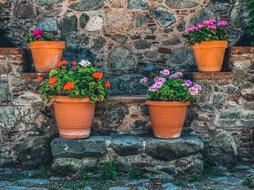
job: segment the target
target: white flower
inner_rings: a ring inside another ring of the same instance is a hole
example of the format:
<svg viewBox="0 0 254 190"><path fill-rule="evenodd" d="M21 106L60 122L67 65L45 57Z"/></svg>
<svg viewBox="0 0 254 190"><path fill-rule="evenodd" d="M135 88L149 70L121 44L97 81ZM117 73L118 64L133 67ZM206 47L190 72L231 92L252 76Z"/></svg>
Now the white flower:
<svg viewBox="0 0 254 190"><path fill-rule="evenodd" d="M92 63L87 60L82 60L79 62L79 66L80 65L84 67L91 65L91 64Z"/></svg>

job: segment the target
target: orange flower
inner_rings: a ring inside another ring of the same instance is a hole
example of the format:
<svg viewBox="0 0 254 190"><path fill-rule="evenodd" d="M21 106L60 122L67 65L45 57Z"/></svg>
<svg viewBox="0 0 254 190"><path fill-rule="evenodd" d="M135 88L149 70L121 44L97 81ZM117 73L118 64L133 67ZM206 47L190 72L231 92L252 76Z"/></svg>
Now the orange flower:
<svg viewBox="0 0 254 190"><path fill-rule="evenodd" d="M63 89L64 87L64 90L70 90L75 88L75 84L72 82L68 82L64 85Z"/></svg>
<svg viewBox="0 0 254 190"><path fill-rule="evenodd" d="M59 61L56 65L58 67L62 66L63 65L67 65L69 63L65 60L63 60Z"/></svg>
<svg viewBox="0 0 254 190"><path fill-rule="evenodd" d="M92 74L93 78L100 79L104 78L103 77L103 73L101 72L96 72Z"/></svg>
<svg viewBox="0 0 254 190"><path fill-rule="evenodd" d="M110 88L111 85L109 81L106 81L104 85L105 85L106 88Z"/></svg>
<svg viewBox="0 0 254 190"><path fill-rule="evenodd" d="M50 78L48 82L51 86L52 85L55 84L58 80L58 79L54 77L55 78Z"/></svg>
<svg viewBox="0 0 254 190"><path fill-rule="evenodd" d="M79 63L75 61L74 62L73 60L72 65L77 65Z"/></svg>
<svg viewBox="0 0 254 190"><path fill-rule="evenodd" d="M44 77L40 76L37 77L37 82L42 82L44 79Z"/></svg>

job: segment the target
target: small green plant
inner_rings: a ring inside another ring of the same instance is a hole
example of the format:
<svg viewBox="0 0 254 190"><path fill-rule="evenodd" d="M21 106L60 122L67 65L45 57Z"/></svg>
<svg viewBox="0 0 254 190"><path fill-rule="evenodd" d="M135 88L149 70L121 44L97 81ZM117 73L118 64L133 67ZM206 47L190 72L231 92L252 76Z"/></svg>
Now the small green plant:
<svg viewBox="0 0 254 190"><path fill-rule="evenodd" d="M91 66L89 61L83 60L79 63L74 61L72 63L68 63L68 62L64 60L57 63L56 68L52 69L49 73L49 79L44 80L44 78L40 76L36 79L40 82L42 82L41 89L41 96L43 100L47 100L52 96L68 96L71 98L80 98L89 97L91 102L104 101L109 95L109 91L110 85L109 81L106 81L102 72L101 72L95 67Z"/></svg>
<svg viewBox="0 0 254 190"><path fill-rule="evenodd" d="M117 180L118 178L118 169L116 161L113 159L111 159L107 161L103 163L102 162L102 167L101 167L103 175L104 176L108 179Z"/></svg>
<svg viewBox="0 0 254 190"><path fill-rule="evenodd" d="M199 94L201 90L201 86L199 84L195 84L190 80L184 80L183 77L183 73L181 72L172 73L172 74L166 69L165 69L159 73L162 76L156 77L151 81L146 77L142 78L140 82L148 88L148 95L150 100L157 101L192 101L196 100L196 99Z"/></svg>
<svg viewBox="0 0 254 190"><path fill-rule="evenodd" d="M50 33L48 33L44 31L39 29L36 29L32 31L31 34L30 33L27 37L27 42L30 43L28 42L39 41L54 41L55 39L54 35Z"/></svg>

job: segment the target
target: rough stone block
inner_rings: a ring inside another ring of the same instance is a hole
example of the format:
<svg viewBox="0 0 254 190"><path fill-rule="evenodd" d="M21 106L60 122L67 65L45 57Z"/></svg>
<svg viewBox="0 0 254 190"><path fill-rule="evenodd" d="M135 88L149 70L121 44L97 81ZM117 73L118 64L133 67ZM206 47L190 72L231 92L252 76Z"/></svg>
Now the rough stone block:
<svg viewBox="0 0 254 190"><path fill-rule="evenodd" d="M4 80L0 79L0 102L8 101L9 97L9 85L7 80Z"/></svg>
<svg viewBox="0 0 254 190"><path fill-rule="evenodd" d="M85 169L99 167L100 164L103 163L109 159L114 159L122 168L139 167L151 171L165 175L176 175L180 174L182 175L202 172L203 168L202 156L200 154L203 150L204 146L201 140L195 136L186 136L175 139L159 139L147 136L127 135L114 135L112 136L92 136L88 139L77 140L57 138L52 141L52 152L54 161L52 166L55 171L61 171L65 169L77 172L79 172Z"/></svg>

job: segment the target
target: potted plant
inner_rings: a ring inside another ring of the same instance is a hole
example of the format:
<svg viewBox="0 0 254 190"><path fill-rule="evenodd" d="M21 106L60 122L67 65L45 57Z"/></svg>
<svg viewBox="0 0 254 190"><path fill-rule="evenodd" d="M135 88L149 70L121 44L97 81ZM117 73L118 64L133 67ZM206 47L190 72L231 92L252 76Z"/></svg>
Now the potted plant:
<svg viewBox="0 0 254 190"><path fill-rule="evenodd" d="M145 85L148 89L148 95L149 97L146 103L149 107L150 118L152 127L154 132L154 135L159 138L175 138L180 137L183 126L185 119L187 108L190 104L190 102L196 99L201 90L201 86L199 84L195 84L190 80L183 80L183 72L177 72L172 74L166 69L160 72L161 76L155 78L150 83L148 78L146 77L141 80L141 83Z"/></svg>
<svg viewBox="0 0 254 190"><path fill-rule="evenodd" d="M92 123L94 115L95 105L96 102L106 100L109 94L110 83L103 78L103 73L99 71L96 67L91 66L89 61L83 60L79 63L73 61L71 64L66 61L61 61L57 63L56 68L51 70L49 73L49 78L44 81L41 77L37 79L41 81L43 80L41 87L41 96L44 101L49 99L53 102L57 124L59 131L60 136L64 138L74 138L76 139L89 137Z"/></svg>
<svg viewBox="0 0 254 190"><path fill-rule="evenodd" d="M191 45L193 50L198 70L202 72L212 72L221 71L223 63L225 51L228 46L227 38L228 36L228 31L227 27L228 23L226 20L221 20L217 21L213 19L209 20L206 20L202 22L190 27L186 29L187 35L187 43Z"/></svg>
<svg viewBox="0 0 254 190"><path fill-rule="evenodd" d="M65 47L65 42L61 41L55 41L55 38L53 34L45 32L39 29L35 29L32 33L28 35L27 39L28 45L31 50L34 63L36 71L39 72L48 72L55 67L55 66L61 59L63 51Z"/></svg>

